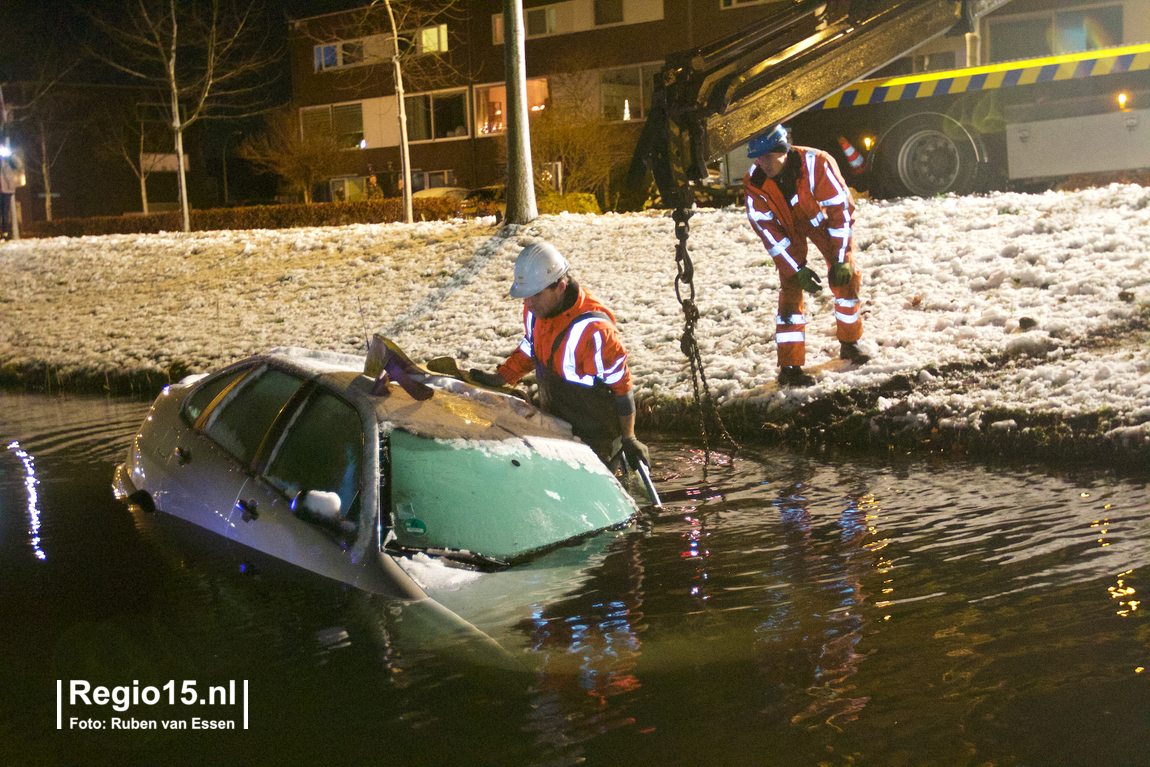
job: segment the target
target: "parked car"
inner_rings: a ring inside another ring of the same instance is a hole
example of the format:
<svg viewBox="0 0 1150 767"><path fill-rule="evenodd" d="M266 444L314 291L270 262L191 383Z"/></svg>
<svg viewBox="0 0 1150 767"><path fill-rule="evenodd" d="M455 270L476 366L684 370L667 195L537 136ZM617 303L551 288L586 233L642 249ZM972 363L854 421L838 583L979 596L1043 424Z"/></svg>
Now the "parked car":
<svg viewBox="0 0 1150 767"><path fill-rule="evenodd" d="M573 439L568 425L510 394L477 386L415 366L394 345L376 345L367 358L286 348L248 358L209 375L192 377L165 389L152 406L115 477L113 487L118 498L147 511L179 517L232 541L368 591L417 600L427 596L410 572L415 558L424 567L427 555L450 565L485 570L512 569L554 548L629 524L639 507L588 446Z"/></svg>
<svg viewBox="0 0 1150 767"><path fill-rule="evenodd" d="M464 200L469 195L469 190L461 187L446 186L442 187L434 187L413 192L412 197L414 199L433 197L447 197L458 203Z"/></svg>
<svg viewBox="0 0 1150 767"><path fill-rule="evenodd" d="M502 185L491 185L493 186L482 187L469 191L461 204L461 209L464 214L473 216L482 215L496 215L497 221L501 221L506 214L506 188Z"/></svg>

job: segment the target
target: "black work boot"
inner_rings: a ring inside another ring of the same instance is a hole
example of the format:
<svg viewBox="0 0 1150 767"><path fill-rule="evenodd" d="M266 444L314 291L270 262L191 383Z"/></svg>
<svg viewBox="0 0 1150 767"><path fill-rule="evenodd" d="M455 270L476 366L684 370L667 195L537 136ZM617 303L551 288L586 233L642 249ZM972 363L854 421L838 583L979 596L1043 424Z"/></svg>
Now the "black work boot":
<svg viewBox="0 0 1150 767"><path fill-rule="evenodd" d="M870 356L864 353L855 342L842 342L840 348L840 358L856 364L860 366L870 361Z"/></svg>
<svg viewBox="0 0 1150 767"><path fill-rule="evenodd" d="M806 387L814 385L815 379L810 375L804 372L800 366L786 366L781 368L778 377L778 384L782 387Z"/></svg>

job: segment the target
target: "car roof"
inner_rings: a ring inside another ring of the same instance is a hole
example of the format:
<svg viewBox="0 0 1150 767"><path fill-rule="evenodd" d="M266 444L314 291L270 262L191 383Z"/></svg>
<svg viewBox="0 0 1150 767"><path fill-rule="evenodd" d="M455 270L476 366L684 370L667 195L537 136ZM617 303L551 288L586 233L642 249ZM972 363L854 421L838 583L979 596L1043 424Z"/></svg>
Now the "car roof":
<svg viewBox="0 0 1150 767"><path fill-rule="evenodd" d="M502 440L524 436L535 436L566 440L572 440L570 425L546 414L517 398L497 391L469 385L453 378L422 371L413 377L435 390L433 396L425 400L416 400L397 384L388 385L387 395L371 395L376 380L363 374L365 357L291 347L277 347L266 354L253 357L249 361L262 361L305 378L318 380L327 388L340 394L361 411L374 413L382 431L396 428L423 436L441 439Z"/></svg>

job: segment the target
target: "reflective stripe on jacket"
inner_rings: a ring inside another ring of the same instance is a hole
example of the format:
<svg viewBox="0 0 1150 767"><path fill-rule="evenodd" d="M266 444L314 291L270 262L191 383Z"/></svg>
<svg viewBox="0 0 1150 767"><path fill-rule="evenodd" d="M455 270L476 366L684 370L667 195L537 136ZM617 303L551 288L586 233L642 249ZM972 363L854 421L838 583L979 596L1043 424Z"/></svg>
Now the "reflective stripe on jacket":
<svg viewBox="0 0 1150 767"><path fill-rule="evenodd" d="M524 320L525 334L517 349L497 370L511 386L534 369L537 360L566 381L588 387L601 380L617 395L625 395L631 390L632 378L626 362L627 353L621 342L613 313L580 286L575 304L554 317L536 318L524 305ZM599 313L606 317L580 317L590 312ZM557 350L555 342L565 335Z"/></svg>
<svg viewBox="0 0 1150 767"><path fill-rule="evenodd" d="M777 184L767 178L761 187L754 184L752 178L755 167L744 177L745 204L751 225L761 239L783 278L794 273L806 262L806 233L813 229L824 233L827 239L818 243L821 249L824 243L830 248L825 256L840 263L846 263L851 245L854 204L847 186L833 158L823 150L798 146L792 148L800 153L801 167L794 197L785 201Z"/></svg>

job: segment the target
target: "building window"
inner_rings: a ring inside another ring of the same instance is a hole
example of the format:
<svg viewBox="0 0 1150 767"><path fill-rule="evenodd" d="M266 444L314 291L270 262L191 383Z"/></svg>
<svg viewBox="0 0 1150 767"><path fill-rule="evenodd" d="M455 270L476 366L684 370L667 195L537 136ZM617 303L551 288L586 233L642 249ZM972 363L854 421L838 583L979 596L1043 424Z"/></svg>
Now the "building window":
<svg viewBox="0 0 1150 767"><path fill-rule="evenodd" d="M604 70L600 72L600 95L601 113L604 118L611 121L624 121L645 119L650 109L654 78L662 69L662 64L649 64L643 66Z"/></svg>
<svg viewBox="0 0 1150 767"><path fill-rule="evenodd" d="M401 56L414 56L435 53L448 52L448 36L446 23L413 30L399 32L399 50Z"/></svg>
<svg viewBox="0 0 1150 767"><path fill-rule="evenodd" d="M390 60L393 54L392 36L380 34L354 40L339 41L314 46L315 72L378 64ZM401 56L413 56L447 52L449 48L447 25L441 24L400 32L398 48Z"/></svg>
<svg viewBox="0 0 1150 767"><path fill-rule="evenodd" d="M423 189L430 189L455 186L455 175L453 170L443 170L437 171L417 172L413 173L413 188L415 185L415 179L417 175L422 178L425 185Z"/></svg>
<svg viewBox="0 0 1150 767"><path fill-rule="evenodd" d="M506 89L505 85L478 86L475 91L476 97L476 122L478 135L490 135L505 132ZM545 108L549 96L547 78L534 78L526 81L526 90L528 109L532 112L537 112Z"/></svg>
<svg viewBox="0 0 1150 767"><path fill-rule="evenodd" d="M524 10L525 38L541 37L559 33L556 7L552 5ZM503 14L499 13L492 16L492 25L493 45L503 45Z"/></svg>
<svg viewBox="0 0 1150 767"><path fill-rule="evenodd" d="M360 176L331 179L329 183L332 202L348 202L366 199L367 177Z"/></svg>
<svg viewBox="0 0 1150 767"><path fill-rule="evenodd" d="M1122 45L1123 11L1121 4L1077 10L1059 10L1045 13L991 21L989 28L989 58L992 63L1028 58L1075 53Z"/></svg>
<svg viewBox="0 0 1150 767"><path fill-rule="evenodd" d="M314 63L316 72L362 66L381 62L386 58L384 48L387 38L381 35L359 39L334 42L314 46Z"/></svg>
<svg viewBox="0 0 1150 767"><path fill-rule="evenodd" d="M301 109L301 123L302 133L305 138L326 135L333 136L341 148L365 148L362 108L362 103L356 102L348 104L330 105Z"/></svg>
<svg viewBox="0 0 1150 767"><path fill-rule="evenodd" d="M408 141L423 141L464 137L469 136L467 114L467 96L465 90L439 93L410 95L405 97L404 103L407 120Z"/></svg>
<svg viewBox="0 0 1150 767"><path fill-rule="evenodd" d="M525 34L527 38L543 36L554 34L557 30L556 10L553 6L538 8L524 10L525 22Z"/></svg>
<svg viewBox="0 0 1150 767"><path fill-rule="evenodd" d="M624 23L623 0L594 0L594 22L596 26L601 26L615 24L619 24Z"/></svg>

